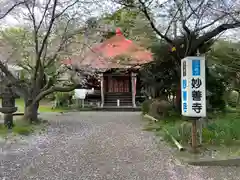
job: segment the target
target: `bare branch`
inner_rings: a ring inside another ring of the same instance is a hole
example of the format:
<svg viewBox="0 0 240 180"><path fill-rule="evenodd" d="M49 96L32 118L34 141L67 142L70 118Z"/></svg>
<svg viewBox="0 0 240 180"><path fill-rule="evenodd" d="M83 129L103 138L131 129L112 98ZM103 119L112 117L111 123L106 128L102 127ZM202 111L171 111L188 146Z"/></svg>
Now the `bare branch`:
<svg viewBox="0 0 240 180"><path fill-rule="evenodd" d="M196 28L195 31L196 32L200 32L200 31L209 27L213 25L219 21L220 20L222 19L227 15L225 14L217 18L211 22L201 27Z"/></svg>
<svg viewBox="0 0 240 180"><path fill-rule="evenodd" d="M31 17L34 30L33 35L34 35L35 47L35 52L37 56L39 50L38 43L39 45L38 38L38 29L36 23L36 21L34 13L35 4L35 0L34 1L32 8L32 11L30 8L29 3L28 5L29 1L27 0L25 0L25 5L28 10L30 17Z"/></svg>
<svg viewBox="0 0 240 180"><path fill-rule="evenodd" d="M47 4L45 6L43 14L41 19L37 27L37 31L36 31L37 33L42 25L44 18L45 20L46 14L47 13L51 0L48 0Z"/></svg>
<svg viewBox="0 0 240 180"><path fill-rule="evenodd" d="M176 12L169 23L169 24L164 35L165 36L167 36L168 32L171 27L173 22L176 21L176 17L179 11L178 9Z"/></svg>
<svg viewBox="0 0 240 180"><path fill-rule="evenodd" d="M68 39L72 38L75 34L67 34L68 27L70 22L72 19L69 19L66 24L65 29L64 27L64 31L61 38L60 43L57 50L56 51L52 57L53 58L50 58L44 67L47 67L53 64L51 63L54 63L54 61L57 57L59 52L63 49L64 44L66 43Z"/></svg>
<svg viewBox="0 0 240 180"><path fill-rule="evenodd" d="M174 0L175 4L176 3L178 10L180 13L180 18L182 25L183 29L185 30L187 34L190 34L191 33L189 28L186 26L186 24L187 20L189 19L184 17L182 9L184 4L184 2L183 0L181 4L178 0ZM190 19L190 16L189 17Z"/></svg>
<svg viewBox="0 0 240 180"><path fill-rule="evenodd" d="M77 88L78 84L69 84L71 85L63 86L53 86L48 89L44 91L40 92L34 100L32 104L33 104L40 101L40 100L46 96L55 92L69 92Z"/></svg>
<svg viewBox="0 0 240 180"><path fill-rule="evenodd" d="M147 8L145 4L142 0L139 0L139 1L141 5L141 9L142 11L145 15L150 24L153 29L161 38L165 39L168 43L172 44L174 42L166 36L161 33L157 28L151 18L148 12Z"/></svg>
<svg viewBox="0 0 240 180"><path fill-rule="evenodd" d="M55 18L55 14L58 0L54 0L54 3L52 9L51 20L50 18L49 26L42 42L41 48L40 48L39 52L37 52L38 54L36 62L35 72L34 75L34 79L36 79L39 66L40 66L41 60L41 56L43 52L44 47L49 36L51 32Z"/></svg>
<svg viewBox="0 0 240 180"><path fill-rule="evenodd" d="M61 36L59 44L57 49L54 54L53 53L52 57L49 57L47 61L47 62L44 67L46 68L46 67L50 66L55 62L54 60L58 57L60 52L65 48L66 48L74 42L67 42L71 39L75 37L74 36L84 33L87 31L87 28L85 27L80 28L72 32L67 32L69 29L69 23L74 19L72 18L70 19L66 22L66 27L65 25L63 33L59 36ZM85 43L83 42L80 43L83 45L85 45ZM83 52L82 50L81 52Z"/></svg>
<svg viewBox="0 0 240 180"><path fill-rule="evenodd" d="M207 8L205 7L200 6L197 13L197 17L196 22L194 27L194 31L196 31L196 30L200 24L201 21L203 20L204 14ZM203 1L204 3L204 0Z"/></svg>
<svg viewBox="0 0 240 180"><path fill-rule="evenodd" d="M189 0L187 0L187 4L190 9L191 9L191 13L188 15L186 19L189 19L193 14L198 18L200 18L198 14L197 15L196 11L201 8L205 1L206 0L202 0L200 3L197 7L193 9L193 8Z"/></svg>
<svg viewBox="0 0 240 180"><path fill-rule="evenodd" d="M57 19L58 18L66 12L67 10L75 5L79 2L79 0L75 0L74 2L63 9L60 13L56 14L57 15L53 18Z"/></svg>
<svg viewBox="0 0 240 180"><path fill-rule="evenodd" d="M237 23L229 24L223 24L218 26L218 27L211 31L205 34L198 38L198 40L196 44L195 44L193 49L196 49L194 48L198 47L203 44L203 43L208 41L222 32L227 30L230 29L239 28L240 26L240 22L235 22Z"/></svg>
<svg viewBox="0 0 240 180"><path fill-rule="evenodd" d="M25 2L22 1L17 3L16 3L7 10L4 14L0 16L0 20L4 18L12 11L17 7L23 4Z"/></svg>

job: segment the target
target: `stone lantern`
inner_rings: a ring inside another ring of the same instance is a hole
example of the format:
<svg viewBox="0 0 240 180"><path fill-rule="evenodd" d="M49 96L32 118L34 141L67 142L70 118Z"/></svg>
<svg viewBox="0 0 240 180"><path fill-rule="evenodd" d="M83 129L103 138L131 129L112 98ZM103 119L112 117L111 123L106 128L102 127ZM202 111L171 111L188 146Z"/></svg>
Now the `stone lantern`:
<svg viewBox="0 0 240 180"><path fill-rule="evenodd" d="M6 86L2 85L0 93L0 97L2 100L2 107L0 108L0 112L4 114L4 125L9 129L11 129L13 126L13 113L17 111L17 107L15 107L15 99L18 98L17 94L14 92L12 87L11 84L7 84Z"/></svg>

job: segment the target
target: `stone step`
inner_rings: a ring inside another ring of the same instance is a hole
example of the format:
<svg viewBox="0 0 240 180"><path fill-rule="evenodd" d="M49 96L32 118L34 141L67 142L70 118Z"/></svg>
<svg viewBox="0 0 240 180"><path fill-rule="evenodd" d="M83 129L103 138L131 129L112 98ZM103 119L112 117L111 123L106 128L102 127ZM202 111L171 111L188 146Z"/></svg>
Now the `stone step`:
<svg viewBox="0 0 240 180"><path fill-rule="evenodd" d="M117 108L117 102L104 102L104 106L116 106ZM132 102L123 102L121 103L120 101L120 106L132 106Z"/></svg>
<svg viewBox="0 0 240 180"><path fill-rule="evenodd" d="M117 112L122 111L128 112L141 111L141 107L124 106L121 107L111 106L106 106L102 107L98 107L94 108L94 110L99 111L113 111Z"/></svg>
<svg viewBox="0 0 240 180"><path fill-rule="evenodd" d="M104 99L105 102L117 102L117 100L119 100L121 102L132 102L132 99L108 99Z"/></svg>
<svg viewBox="0 0 240 180"><path fill-rule="evenodd" d="M104 96L105 99L132 99L132 97L130 96L113 96L115 97L111 96Z"/></svg>
<svg viewBox="0 0 240 180"><path fill-rule="evenodd" d="M132 101L132 98L104 98L105 101L112 101L116 102L117 100L124 101Z"/></svg>
<svg viewBox="0 0 240 180"><path fill-rule="evenodd" d="M120 97L131 97L133 95L131 94L110 94L112 95L108 94L104 94L104 96L113 97L117 97L115 96Z"/></svg>

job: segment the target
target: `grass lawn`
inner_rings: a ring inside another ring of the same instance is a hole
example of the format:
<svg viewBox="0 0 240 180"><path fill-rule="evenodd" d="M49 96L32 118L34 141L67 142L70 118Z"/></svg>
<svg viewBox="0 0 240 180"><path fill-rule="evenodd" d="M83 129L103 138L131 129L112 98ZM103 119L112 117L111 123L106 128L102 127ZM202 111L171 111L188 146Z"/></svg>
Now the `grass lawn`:
<svg viewBox="0 0 240 180"><path fill-rule="evenodd" d="M42 100L40 103L39 110L39 112L62 112L68 110L63 108L58 108L52 109L52 105L51 102L50 102L46 100ZM24 112L24 100L22 99L16 99L16 106L18 107L18 111L16 112L22 112L20 113ZM0 102L1 104L1 99Z"/></svg>
<svg viewBox="0 0 240 180"><path fill-rule="evenodd" d="M12 130L8 131L8 129L2 124L0 124L0 136L5 136L9 134L9 132L13 133L15 135L28 135L34 132L39 130L43 130L45 126L45 123L35 124L30 124L27 122L22 120L21 117L17 116L14 119L14 123L15 125ZM51 102L44 100L40 102L39 111L40 112L62 112L68 110L66 109L52 109L52 105ZM24 103L23 99L16 99L16 105L18 108L18 113L23 113L24 111ZM0 102L1 104L1 100L0 98Z"/></svg>
<svg viewBox="0 0 240 180"><path fill-rule="evenodd" d="M200 148L205 155L206 151L216 153L217 151L218 156L225 156L236 155L236 154L240 155L240 133L239 129L240 125L240 109L228 108L226 113L209 114L210 118L207 124L202 131L202 149ZM188 121L184 120L179 116L173 116L169 118L161 119L157 122L150 122L145 126L144 130L151 131L155 132L155 135L162 137L171 144L172 144L170 137L163 131L163 128L167 130L175 139L188 149L190 149L191 137L191 129L192 125L191 120Z"/></svg>
<svg viewBox="0 0 240 180"><path fill-rule="evenodd" d="M43 121L37 124L31 124L23 120L18 118L19 119L14 119L14 125L13 129L9 130L2 124L0 124L0 138L2 135L2 137L6 136L10 133L13 133L13 135L22 135L26 136L29 135L34 132L39 131L44 131L47 124L47 121Z"/></svg>

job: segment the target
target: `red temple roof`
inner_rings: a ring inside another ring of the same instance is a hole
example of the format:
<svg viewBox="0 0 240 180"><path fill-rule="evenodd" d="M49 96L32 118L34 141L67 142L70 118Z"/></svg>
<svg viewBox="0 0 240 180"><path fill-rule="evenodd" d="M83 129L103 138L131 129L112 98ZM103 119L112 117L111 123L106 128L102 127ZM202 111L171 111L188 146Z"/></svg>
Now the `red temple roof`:
<svg viewBox="0 0 240 180"><path fill-rule="evenodd" d="M122 68L126 68L140 65L151 62L153 60L152 53L144 48L139 46L135 44L130 40L126 39L119 28L117 28L116 31L116 35L95 46L88 51L82 59L78 56L72 57L71 60L64 60L63 63L66 64L74 64L81 67L85 66L89 66L93 68L100 69Z"/></svg>

